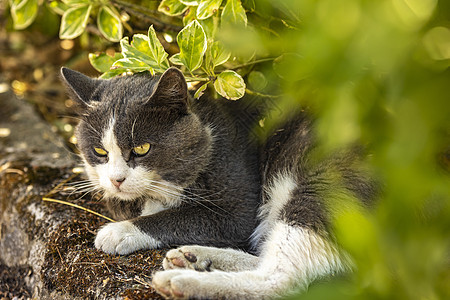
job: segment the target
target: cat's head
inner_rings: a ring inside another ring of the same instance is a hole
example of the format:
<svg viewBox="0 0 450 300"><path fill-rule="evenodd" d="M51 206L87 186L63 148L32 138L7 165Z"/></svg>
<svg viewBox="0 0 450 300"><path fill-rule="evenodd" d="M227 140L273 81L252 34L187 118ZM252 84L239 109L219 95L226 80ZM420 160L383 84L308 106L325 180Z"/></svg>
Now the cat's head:
<svg viewBox="0 0 450 300"><path fill-rule="evenodd" d="M189 108L189 95L184 77L178 69L170 68L162 76L138 75L119 77L109 80L93 79L73 70L61 68L62 77L73 99L79 106L80 123L77 127L76 134L79 149L90 181L95 184L96 189L103 191L106 198L114 198L124 200L131 200L143 197L150 197L166 201L175 199L177 192L193 182L208 162L212 143L211 130L207 125L202 124L198 118Z"/></svg>

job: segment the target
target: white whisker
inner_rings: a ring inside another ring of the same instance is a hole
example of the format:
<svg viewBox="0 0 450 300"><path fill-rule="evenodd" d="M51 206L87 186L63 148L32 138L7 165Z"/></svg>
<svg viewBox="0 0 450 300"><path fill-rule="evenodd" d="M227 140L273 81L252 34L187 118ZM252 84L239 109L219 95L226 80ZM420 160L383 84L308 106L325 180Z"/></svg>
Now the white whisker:
<svg viewBox="0 0 450 300"><path fill-rule="evenodd" d="M171 196L179 198L179 200L186 202L186 200L191 201L198 204L219 215L225 217L212 208L201 202L206 202L210 203L213 207L217 208L223 212L230 214L230 212L215 204L211 201L197 195L189 192L189 193L195 197L190 196L177 191L173 191L175 186L165 182L161 182L150 180L154 183L160 184L172 188L172 189L163 188L160 186L153 184L146 188L148 190L162 194L164 196ZM176 188L179 189L181 188Z"/></svg>

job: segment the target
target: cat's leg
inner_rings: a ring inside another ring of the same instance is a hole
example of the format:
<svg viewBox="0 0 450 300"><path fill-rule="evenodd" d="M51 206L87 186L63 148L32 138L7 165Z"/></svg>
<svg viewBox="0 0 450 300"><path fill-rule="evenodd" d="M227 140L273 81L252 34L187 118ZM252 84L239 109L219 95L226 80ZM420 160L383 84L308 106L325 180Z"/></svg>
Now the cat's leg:
<svg viewBox="0 0 450 300"><path fill-rule="evenodd" d="M259 258L258 257L242 251L228 248L219 248L200 246L183 246L176 249L173 249L168 252L163 262L164 270L185 268L186 269L193 269L197 271L211 271L215 270L230 271L242 271L255 269L258 265Z"/></svg>
<svg viewBox="0 0 450 300"><path fill-rule="evenodd" d="M309 229L296 226L291 226L281 221L277 221L263 246L262 253L259 266L254 270L238 272L225 272L221 271L205 272L198 272L191 270L171 270L155 273L153 280L154 289L166 297L181 299L194 298L258 299L270 299L284 294L294 288L305 289L309 283L318 278L345 271L346 268L334 246L319 234Z"/></svg>
<svg viewBox="0 0 450 300"><path fill-rule="evenodd" d="M161 246L161 242L155 238L150 236L133 224L133 220L126 220L107 224L102 227L97 234L95 241L96 248L110 254L116 254L125 255L141 249L153 248L157 248ZM115 211L116 217L120 217L132 215L134 210L139 210L133 202L128 203L109 201L107 203L109 210ZM164 209L163 205L159 202L149 200L144 203L142 211L142 216L158 213Z"/></svg>
<svg viewBox="0 0 450 300"><path fill-rule="evenodd" d="M125 255L140 249L152 248L156 248L160 247L160 242L143 232L129 220L107 224L100 229L95 239L95 247L107 253Z"/></svg>
<svg viewBox="0 0 450 300"><path fill-rule="evenodd" d="M143 215L130 220L107 224L99 230L95 240L95 244L96 248L110 254L116 254L125 255L141 249L152 249L171 246L172 245L207 245L225 247L243 247L247 245L248 239L255 222L253 218L249 218L244 223L243 216L233 212L223 212L219 213L212 208L202 205L192 204L192 206L177 207L165 210L149 215Z"/></svg>

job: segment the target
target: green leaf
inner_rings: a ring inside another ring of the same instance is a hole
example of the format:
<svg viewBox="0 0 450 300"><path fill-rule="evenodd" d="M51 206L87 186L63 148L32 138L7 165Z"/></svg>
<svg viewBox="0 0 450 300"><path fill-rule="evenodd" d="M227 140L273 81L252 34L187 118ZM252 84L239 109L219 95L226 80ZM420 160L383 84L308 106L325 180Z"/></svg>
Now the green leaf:
<svg viewBox="0 0 450 300"><path fill-rule="evenodd" d="M169 61L176 65L183 65L183 63L180 58L180 53L176 53L178 54L174 54L171 58L170 56Z"/></svg>
<svg viewBox="0 0 450 300"><path fill-rule="evenodd" d="M245 83L243 79L240 75L235 72L231 70L226 70L217 76L217 78L214 84L215 90L222 96L228 99L232 100L236 100L241 98L244 96L246 87Z"/></svg>
<svg viewBox="0 0 450 300"><path fill-rule="evenodd" d="M141 34L135 34L132 41L130 46L128 41L128 37L124 37L120 42L122 49L122 53L125 58L133 58L139 60L143 62L147 65L159 71L163 71L156 60L154 59L152 51L149 44L149 37L145 35Z"/></svg>
<svg viewBox="0 0 450 300"><path fill-rule="evenodd" d="M191 22L196 19L196 15L197 7L189 7L186 13L183 18L183 25L185 26L189 24Z"/></svg>
<svg viewBox="0 0 450 300"><path fill-rule="evenodd" d="M249 84L254 90L259 91L263 91L267 84L268 83L266 78L262 72L256 71L252 71L248 76L248 82Z"/></svg>
<svg viewBox="0 0 450 300"><path fill-rule="evenodd" d="M113 57L110 56L105 53L98 54L90 53L89 56L89 60L92 66L98 71L104 73L110 71L110 69L115 61L116 61L120 59L124 56L120 53L115 53L115 56Z"/></svg>
<svg viewBox="0 0 450 300"><path fill-rule="evenodd" d="M214 16L211 18L210 18L202 20L198 20L204 30L207 37L207 39L214 39L218 24L218 17Z"/></svg>
<svg viewBox="0 0 450 300"><path fill-rule="evenodd" d="M69 6L62 2L56 1L51 1L48 5L48 6L51 10L57 14L62 15L66 12L65 11L69 9Z"/></svg>
<svg viewBox="0 0 450 300"><path fill-rule="evenodd" d="M256 8L255 0L243 0L242 3L243 1L243 6L248 10L246 11L253 12L257 9Z"/></svg>
<svg viewBox="0 0 450 300"><path fill-rule="evenodd" d="M156 33L153 27L153 25L152 24L149 28L148 32L149 44L152 57L163 70L168 69L169 65L167 59L168 55L164 49L159 39L157 38Z"/></svg>
<svg viewBox="0 0 450 300"><path fill-rule="evenodd" d="M24 0L22 1L12 1L11 6L11 14L13 21L15 29L19 30L24 29L30 25L35 19L37 15L38 11L38 0Z"/></svg>
<svg viewBox="0 0 450 300"><path fill-rule="evenodd" d="M178 0L182 3L188 6L198 6L200 1L201 0Z"/></svg>
<svg viewBox="0 0 450 300"><path fill-rule="evenodd" d="M242 5L240 0L227 0L227 2L224 8L223 9L221 17L222 23L227 23L235 25L244 26L248 25L247 24L247 17L244 9Z"/></svg>
<svg viewBox="0 0 450 300"><path fill-rule="evenodd" d="M185 27L180 31L177 37L177 41L180 48L180 55L179 57L181 61L191 72L195 70L201 66L203 58L207 48L207 42L206 35L202 27L198 21L194 20Z"/></svg>
<svg viewBox="0 0 450 300"><path fill-rule="evenodd" d="M77 37L82 34L86 26L92 6L93 5L86 5L84 6L78 6L68 9L64 14L62 18L61 23L60 31L59 35L61 39L73 39Z"/></svg>
<svg viewBox="0 0 450 300"><path fill-rule="evenodd" d="M202 20L198 20L199 22L202 26L207 36L207 38L214 38L214 36L218 26L218 20L214 17ZM192 21L197 19L197 7L189 7L188 11L187 12L183 18L183 24L184 26L188 25Z"/></svg>
<svg viewBox="0 0 450 300"><path fill-rule="evenodd" d="M122 23L119 17L115 14L113 10L107 6L102 6L99 11L97 18L97 25L100 31L104 37L110 41L115 42L119 42L123 35L123 30Z"/></svg>
<svg viewBox="0 0 450 300"><path fill-rule="evenodd" d="M224 63L228 60L231 55L231 52L224 48L223 44L219 41L214 42L213 43L211 39L208 44L208 50L206 53L205 60L205 64L206 70L209 75L214 75L214 71L215 67Z"/></svg>
<svg viewBox="0 0 450 300"><path fill-rule="evenodd" d="M80 6L89 5L91 4L91 0L63 0L62 2L69 6Z"/></svg>
<svg viewBox="0 0 450 300"><path fill-rule="evenodd" d="M201 20L206 19L210 17L218 11L223 0L201 0L198 6L197 13L197 18Z"/></svg>
<svg viewBox="0 0 450 300"><path fill-rule="evenodd" d="M206 89L208 85L208 83L206 83L204 84L198 88L194 95L194 98L197 99L201 97Z"/></svg>
<svg viewBox="0 0 450 300"><path fill-rule="evenodd" d="M185 12L188 8L189 7L185 5L178 0L163 0L158 7L158 11L170 16L175 16L180 15Z"/></svg>
<svg viewBox="0 0 450 300"><path fill-rule="evenodd" d="M118 75L125 73L126 72L122 69L115 69L106 72L102 74L99 78L104 79L110 79Z"/></svg>
<svg viewBox="0 0 450 300"><path fill-rule="evenodd" d="M314 69L314 63L308 60L306 60L301 56L296 53L286 53L276 58L273 62L273 70L280 78L289 82L293 82L305 79L311 75ZM296 65L296 68L291 67Z"/></svg>
<svg viewBox="0 0 450 300"><path fill-rule="evenodd" d="M115 62L114 63L111 69L114 70L122 70L126 71L131 70L129 71L137 72L150 71L153 76L154 72L153 68L144 62L140 60L133 58L122 58Z"/></svg>
<svg viewBox="0 0 450 300"><path fill-rule="evenodd" d="M212 62L214 66L215 67L224 63L229 59L231 55L230 51L226 49L220 41L215 41L211 46L211 56Z"/></svg>

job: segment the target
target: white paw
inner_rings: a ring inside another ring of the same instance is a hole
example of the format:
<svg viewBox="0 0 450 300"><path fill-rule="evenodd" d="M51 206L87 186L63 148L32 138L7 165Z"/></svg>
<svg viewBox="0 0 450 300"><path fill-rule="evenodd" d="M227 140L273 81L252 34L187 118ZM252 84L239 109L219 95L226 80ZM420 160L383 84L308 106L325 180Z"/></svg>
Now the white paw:
<svg viewBox="0 0 450 300"><path fill-rule="evenodd" d="M153 274L152 286L158 293L166 298L175 299L232 299L236 300L247 299L273 299L279 296L280 287L277 280L284 277L276 276L269 281L270 274L262 274L260 270L240 272L224 272L220 271L204 272L199 272L192 270L173 269L175 270L160 271ZM284 287L281 291L285 291L288 287ZM288 279L289 283L293 281Z"/></svg>
<svg viewBox="0 0 450 300"><path fill-rule="evenodd" d="M96 237L95 242L95 247L107 253L125 255L141 249L157 248L160 244L157 240L142 232L134 225L129 221L121 221L123 222L110 223L101 228Z"/></svg>
<svg viewBox="0 0 450 300"><path fill-rule="evenodd" d="M188 299L195 296L199 297L198 290L196 294L195 290L202 284L198 277L199 273L195 271L191 270L170 270L168 271L156 272L153 276L152 283L153 287L158 293L166 298L175 299Z"/></svg>
<svg viewBox="0 0 450 300"><path fill-rule="evenodd" d="M208 251L205 251L206 247L196 246L182 246L182 247L168 251L165 258L163 262L163 266L165 270L174 269L180 268L193 269L197 271L211 271L212 262L208 255Z"/></svg>

